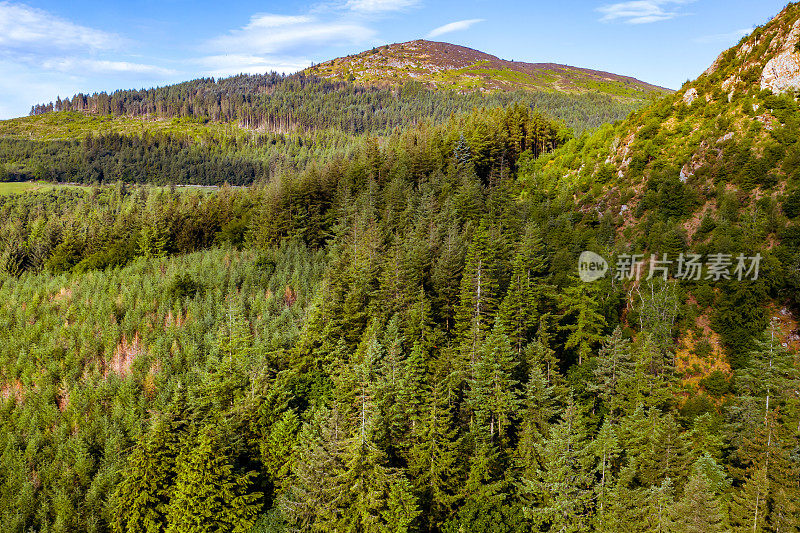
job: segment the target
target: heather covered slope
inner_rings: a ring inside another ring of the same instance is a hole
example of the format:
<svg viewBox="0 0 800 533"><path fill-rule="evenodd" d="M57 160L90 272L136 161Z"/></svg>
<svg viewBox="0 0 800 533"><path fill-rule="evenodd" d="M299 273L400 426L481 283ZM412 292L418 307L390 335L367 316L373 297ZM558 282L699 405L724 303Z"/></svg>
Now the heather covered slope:
<svg viewBox="0 0 800 533"><path fill-rule="evenodd" d="M521 89L539 91L552 91L575 94L595 92L629 100L645 100L651 95L668 94L670 90L643 82L630 77L587 69L550 63L528 63L504 60L486 53L453 44L423 40L416 40L404 43L397 43L377 48L352 56L334 59L307 69L307 72L326 78L343 79L365 84L401 84L409 80L420 81L434 87L458 90L505 91Z"/></svg>

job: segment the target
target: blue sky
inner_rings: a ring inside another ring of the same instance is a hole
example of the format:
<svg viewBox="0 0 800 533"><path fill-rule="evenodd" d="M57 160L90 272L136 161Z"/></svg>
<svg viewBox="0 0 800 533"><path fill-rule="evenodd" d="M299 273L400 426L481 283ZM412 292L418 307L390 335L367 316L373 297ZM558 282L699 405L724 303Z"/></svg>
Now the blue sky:
<svg viewBox="0 0 800 533"><path fill-rule="evenodd" d="M673 88L700 74L721 51L734 44L753 27L766 22L783 8L787 0L568 0L554 1L444 0L323 0L319 2L168 0L89 1L85 0L0 1L0 119L28 114L31 105L80 92L148 87L205 76L223 76L243 72L293 72L308 65L382 44L427 38L464 45L516 61L563 63L633 76L645 81Z"/></svg>

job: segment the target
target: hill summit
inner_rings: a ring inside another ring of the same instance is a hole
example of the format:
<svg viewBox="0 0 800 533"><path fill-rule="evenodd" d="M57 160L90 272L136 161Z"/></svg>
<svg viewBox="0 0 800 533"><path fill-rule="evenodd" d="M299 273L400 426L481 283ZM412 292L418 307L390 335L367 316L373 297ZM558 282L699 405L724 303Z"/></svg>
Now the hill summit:
<svg viewBox="0 0 800 533"><path fill-rule="evenodd" d="M381 85L399 84L411 80L416 80L431 86L459 90L504 91L521 89L573 93L598 92L618 97L638 100L645 99L652 93L665 94L672 91L630 77L599 71L551 63L529 63L505 60L477 50L448 43L423 40L392 44L372 49L356 55L334 59L307 69L307 72L326 78L343 79L364 84Z"/></svg>

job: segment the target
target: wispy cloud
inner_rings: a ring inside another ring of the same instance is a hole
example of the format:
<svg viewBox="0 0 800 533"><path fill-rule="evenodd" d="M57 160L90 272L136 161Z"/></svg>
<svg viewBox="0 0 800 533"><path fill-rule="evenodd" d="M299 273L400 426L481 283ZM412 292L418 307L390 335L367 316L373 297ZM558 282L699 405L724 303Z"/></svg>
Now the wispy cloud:
<svg viewBox="0 0 800 533"><path fill-rule="evenodd" d="M121 45L123 41L119 36L99 30L75 24L57 17L43 10L5 1L0 3L0 49L8 51L25 50L79 50L94 51L115 49Z"/></svg>
<svg viewBox="0 0 800 533"><path fill-rule="evenodd" d="M226 54L203 57L193 61L204 70L203 75L220 77L244 73L249 74L267 73L272 71L289 74L311 66L311 61L304 58L249 55L245 54Z"/></svg>
<svg viewBox="0 0 800 533"><path fill-rule="evenodd" d="M132 58L126 51L132 43L123 36L72 22L44 10L16 2L0 1L0 96L0 117L17 116L25 112L30 104L49 100L58 95L72 95L77 88L85 89L88 79L95 84L110 80L130 80L136 83L155 82L177 75L176 71L147 63L139 58Z"/></svg>
<svg viewBox="0 0 800 533"><path fill-rule="evenodd" d="M153 77L163 77L175 75L176 71L152 65L122 61L103 60L67 57L68 58L57 58L45 60L41 65L44 69L74 74L79 73L84 75L89 74L126 74L145 75Z"/></svg>
<svg viewBox="0 0 800 533"><path fill-rule="evenodd" d="M371 42L376 36L375 30L366 25L362 17L342 15L341 11L332 14L317 11L310 14L284 15L261 13L253 15L245 26L208 40L201 48L207 55L193 60L209 75L221 76L242 73L262 73L270 71L293 73L310 66L311 60L306 57L320 46L357 45Z"/></svg>
<svg viewBox="0 0 800 533"><path fill-rule="evenodd" d="M635 0L605 5L595 10L603 14L601 22L621 21L628 24L646 24L673 19L684 14L680 11L679 6L691 3L696 0Z"/></svg>
<svg viewBox="0 0 800 533"><path fill-rule="evenodd" d="M279 53L312 45L353 44L364 42L375 35L374 30L359 23L345 20L323 21L309 15L291 16L268 14L257 14L252 16L248 24L243 27L213 39L207 43L207 48L218 54L240 55L244 54L259 55Z"/></svg>
<svg viewBox="0 0 800 533"><path fill-rule="evenodd" d="M486 19L469 19L449 23L434 29L426 36L429 38L435 38L448 33L466 30L476 24L484 21Z"/></svg>
<svg viewBox="0 0 800 533"><path fill-rule="evenodd" d="M752 28L747 29L740 29L732 32L719 34L707 35L694 38L693 42L702 44L715 43L725 43L735 41L737 41L743 37L748 35L752 32Z"/></svg>
<svg viewBox="0 0 800 533"><path fill-rule="evenodd" d="M350 10L363 13L379 13L404 10L416 6L420 4L420 0L348 0L346 6Z"/></svg>

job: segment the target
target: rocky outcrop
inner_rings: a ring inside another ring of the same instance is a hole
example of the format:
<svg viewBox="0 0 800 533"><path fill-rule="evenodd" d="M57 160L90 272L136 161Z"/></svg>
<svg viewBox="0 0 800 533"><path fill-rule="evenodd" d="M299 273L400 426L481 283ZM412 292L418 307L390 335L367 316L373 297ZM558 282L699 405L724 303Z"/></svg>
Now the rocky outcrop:
<svg viewBox="0 0 800 533"><path fill-rule="evenodd" d="M777 94L788 90L800 88L800 54L797 50L797 45L800 40L800 20L796 21L777 54L767 62L763 70L761 78L761 90L770 89Z"/></svg>

